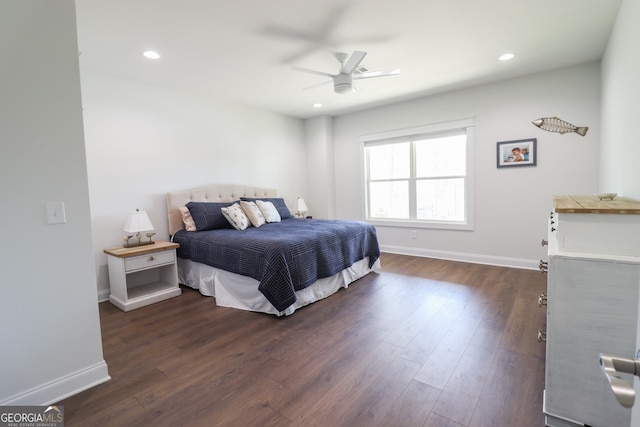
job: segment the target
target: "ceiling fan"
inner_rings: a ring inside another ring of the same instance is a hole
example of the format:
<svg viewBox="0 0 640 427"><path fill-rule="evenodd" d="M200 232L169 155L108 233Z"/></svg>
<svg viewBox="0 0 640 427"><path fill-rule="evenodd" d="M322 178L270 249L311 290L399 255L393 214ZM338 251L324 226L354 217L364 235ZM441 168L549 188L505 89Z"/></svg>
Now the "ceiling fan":
<svg viewBox="0 0 640 427"><path fill-rule="evenodd" d="M363 67L359 67L367 53L363 51L354 51L350 57L345 53L336 53L335 56L341 65L340 69L337 74L332 74L320 71L294 66L290 67L293 70L331 78L331 80L306 88L307 90L333 82L334 88L334 92L339 93L345 93L353 90L353 80L387 76L396 75L400 73L399 69L383 71L369 71Z"/></svg>

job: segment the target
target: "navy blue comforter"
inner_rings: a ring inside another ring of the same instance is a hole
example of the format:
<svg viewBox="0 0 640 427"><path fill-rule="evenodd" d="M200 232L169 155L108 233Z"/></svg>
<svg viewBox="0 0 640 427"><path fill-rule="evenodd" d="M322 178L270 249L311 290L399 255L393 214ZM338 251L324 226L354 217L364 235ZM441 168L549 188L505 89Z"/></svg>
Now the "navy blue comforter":
<svg viewBox="0 0 640 427"><path fill-rule="evenodd" d="M180 244L177 254L181 257L256 279L260 282L258 289L277 310L282 311L296 301L295 291L305 288L322 278L329 277L335 274L368 256L370 268L378 258L380 253L375 227L365 222L353 221L290 218L278 223L267 223L258 228L250 227L246 230L224 229L188 232L183 229L175 234L173 241Z"/></svg>

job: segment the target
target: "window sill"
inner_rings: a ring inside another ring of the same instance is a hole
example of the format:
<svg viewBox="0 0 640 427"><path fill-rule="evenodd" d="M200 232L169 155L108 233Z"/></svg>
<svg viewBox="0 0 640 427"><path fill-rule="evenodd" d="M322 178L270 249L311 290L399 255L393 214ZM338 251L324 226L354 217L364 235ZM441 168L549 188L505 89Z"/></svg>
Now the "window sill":
<svg viewBox="0 0 640 427"><path fill-rule="evenodd" d="M373 219L369 218L367 221L375 226L386 227L416 228L431 229L462 230L469 231L473 231L473 224L459 222L441 221L436 222L432 221L406 220L393 220Z"/></svg>

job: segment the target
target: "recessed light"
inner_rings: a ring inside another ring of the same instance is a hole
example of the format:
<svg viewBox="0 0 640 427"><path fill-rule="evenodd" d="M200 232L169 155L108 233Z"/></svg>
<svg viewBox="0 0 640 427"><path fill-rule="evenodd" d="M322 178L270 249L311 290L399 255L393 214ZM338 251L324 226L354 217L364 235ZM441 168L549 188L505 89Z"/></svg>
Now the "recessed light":
<svg viewBox="0 0 640 427"><path fill-rule="evenodd" d="M322 104L320 103L317 103L313 104L313 107L316 108L321 108L322 106Z"/></svg>
<svg viewBox="0 0 640 427"><path fill-rule="evenodd" d="M503 53L499 58L500 61L507 61L513 59L515 55L512 53Z"/></svg>
<svg viewBox="0 0 640 427"><path fill-rule="evenodd" d="M160 58L159 52L158 54L157 52L150 50L143 52L143 55L147 58L152 59L156 59Z"/></svg>

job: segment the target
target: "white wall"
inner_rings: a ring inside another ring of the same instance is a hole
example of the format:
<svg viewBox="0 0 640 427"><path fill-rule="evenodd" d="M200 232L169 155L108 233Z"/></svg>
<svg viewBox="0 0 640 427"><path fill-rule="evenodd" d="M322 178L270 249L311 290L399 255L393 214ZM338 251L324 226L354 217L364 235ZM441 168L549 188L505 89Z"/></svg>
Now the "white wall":
<svg viewBox="0 0 640 427"><path fill-rule="evenodd" d="M102 352L92 248L88 187L84 148L74 2L70 0L29 0L0 2L0 54L3 64L0 70L0 179L1 209L0 234L4 241L0 267L2 282L0 289L0 405L41 405L55 402L69 395L109 379ZM47 226L46 202L65 202L67 223Z"/></svg>
<svg viewBox="0 0 640 427"><path fill-rule="evenodd" d="M334 186L335 182L332 118L328 116L319 116L305 121L305 138L307 154L306 175L308 193L302 195L309 210L308 214L316 218L333 218L335 214Z"/></svg>
<svg viewBox="0 0 640 427"><path fill-rule="evenodd" d="M640 47L638 42L640 38L640 2L636 0L625 0L622 4L602 62L602 125L601 176L600 185L601 191L612 191L631 198L640 199L640 169L638 165L640 157Z"/></svg>
<svg viewBox="0 0 640 427"><path fill-rule="evenodd" d="M301 120L263 111L125 80L82 69L81 73L86 145L95 260L100 300L107 298L109 288L106 256L103 249L122 245L122 229L129 211L139 208L147 210L157 233L155 240L169 239L165 193L215 183L231 183L275 187L292 209L296 197L306 193L304 125Z"/></svg>
<svg viewBox="0 0 640 427"><path fill-rule="evenodd" d="M546 235L546 224L553 194L592 194L598 190L598 170L600 123L600 80L599 63L588 64L414 100L337 117L333 122L336 166L336 217L342 219L364 218L360 135L431 124L473 117L475 122L475 231L456 231L417 229L417 239L412 241L409 228L376 227L384 250L420 255L537 269L538 261L546 252L539 244ZM496 142L532 138L538 138L538 166L511 169L496 169ZM557 116L576 125L591 127L585 138L573 133L563 135L543 131L531 124L532 120L548 116Z"/></svg>

